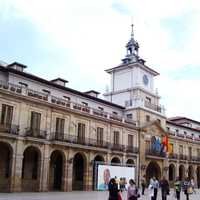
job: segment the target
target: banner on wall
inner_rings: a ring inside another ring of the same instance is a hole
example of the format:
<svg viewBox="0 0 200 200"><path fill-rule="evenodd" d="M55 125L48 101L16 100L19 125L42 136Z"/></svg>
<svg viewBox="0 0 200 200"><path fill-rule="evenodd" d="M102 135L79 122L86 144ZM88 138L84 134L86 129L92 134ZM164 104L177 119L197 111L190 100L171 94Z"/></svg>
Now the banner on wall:
<svg viewBox="0 0 200 200"><path fill-rule="evenodd" d="M134 179L135 181L135 167L118 166L104 165L98 165L98 170L97 177L98 175L97 182L97 190L107 190L108 188L108 184L111 178L115 178L119 181L121 177L127 184L130 179Z"/></svg>

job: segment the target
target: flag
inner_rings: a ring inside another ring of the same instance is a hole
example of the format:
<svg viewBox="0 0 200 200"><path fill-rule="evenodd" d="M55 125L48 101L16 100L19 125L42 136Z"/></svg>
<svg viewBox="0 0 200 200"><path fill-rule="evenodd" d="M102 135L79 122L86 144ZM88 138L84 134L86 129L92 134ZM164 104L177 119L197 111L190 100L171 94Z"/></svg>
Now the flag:
<svg viewBox="0 0 200 200"><path fill-rule="evenodd" d="M164 147L164 151L167 152L168 152L169 148L169 146L168 137L166 136L164 136L162 142L162 143Z"/></svg>

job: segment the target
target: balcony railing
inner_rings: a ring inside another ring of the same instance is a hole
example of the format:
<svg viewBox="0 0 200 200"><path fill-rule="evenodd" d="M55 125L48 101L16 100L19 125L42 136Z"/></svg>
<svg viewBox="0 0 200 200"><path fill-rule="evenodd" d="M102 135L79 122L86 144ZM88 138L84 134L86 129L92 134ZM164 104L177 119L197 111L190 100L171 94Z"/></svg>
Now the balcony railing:
<svg viewBox="0 0 200 200"><path fill-rule="evenodd" d="M168 157L170 159L178 159L178 155L174 153L170 153Z"/></svg>
<svg viewBox="0 0 200 200"><path fill-rule="evenodd" d="M11 134L18 135L19 131L19 126L14 124L0 124L0 132L5 132Z"/></svg>
<svg viewBox="0 0 200 200"><path fill-rule="evenodd" d="M166 153L162 152L159 152L152 149L147 149L146 151L146 155L149 156L163 157L166 157Z"/></svg>
<svg viewBox="0 0 200 200"><path fill-rule="evenodd" d="M27 91L27 95L31 97L33 97L41 100L48 101L48 95L44 93L39 92L29 89Z"/></svg>
<svg viewBox="0 0 200 200"><path fill-rule="evenodd" d="M119 151L133 153L138 153L138 148L136 147L123 145L121 144L117 144L111 143L107 141L103 140L98 140L94 138L80 137L74 135L60 134L53 133L50 135L52 135L51 139L53 140L65 142L73 144L78 144L86 146L95 147L97 147L109 149L115 151Z"/></svg>
<svg viewBox="0 0 200 200"><path fill-rule="evenodd" d="M139 151L138 147L128 146L126 146L126 152L129 153L138 153Z"/></svg>
<svg viewBox="0 0 200 200"><path fill-rule="evenodd" d="M17 85L6 82L4 82L0 80L0 89L8 90L9 91L20 94L22 93L22 87Z"/></svg>
<svg viewBox="0 0 200 200"><path fill-rule="evenodd" d="M179 159L182 160L187 160L188 158L188 156L183 154L179 154Z"/></svg>
<svg viewBox="0 0 200 200"><path fill-rule="evenodd" d="M145 106L146 107L150 109L155 111L160 112L162 111L162 108L159 106L153 104L147 101L146 100L144 104Z"/></svg>
<svg viewBox="0 0 200 200"><path fill-rule="evenodd" d="M46 139L47 133L47 131L46 130L42 130L29 127L30 128L26 128L25 136L28 136L38 138Z"/></svg>
<svg viewBox="0 0 200 200"><path fill-rule="evenodd" d="M136 126L136 122L130 119L126 118L119 114L118 115L105 112L105 111L100 110L86 106L64 99L60 98L41 92L36 91L28 88L16 85L6 82L0 81L0 89L15 93L21 94L21 95L30 97L36 99L46 102L51 103L64 108L67 108L75 110L95 116L102 117L102 118L112 120L118 122L130 124Z"/></svg>

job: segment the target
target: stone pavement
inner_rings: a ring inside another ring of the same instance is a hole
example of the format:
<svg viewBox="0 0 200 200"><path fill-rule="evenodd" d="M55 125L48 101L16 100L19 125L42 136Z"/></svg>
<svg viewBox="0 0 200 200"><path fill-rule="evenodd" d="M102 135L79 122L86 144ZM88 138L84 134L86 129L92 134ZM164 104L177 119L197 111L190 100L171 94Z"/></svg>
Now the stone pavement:
<svg viewBox="0 0 200 200"><path fill-rule="evenodd" d="M88 192L84 191L86 192L58 192L38 193L0 193L0 200L107 200L108 198L108 192ZM190 195L190 200L200 200L200 191L195 190L198 192L195 194ZM138 200L150 200L150 198L148 194L146 192L145 196L143 196ZM174 196L173 195L173 190L172 192L171 190L170 195L167 200L175 200ZM186 198L182 191L181 200L185 200ZM157 200L161 200L160 193L160 191L159 191ZM123 200L126 200L126 194L124 191L123 196Z"/></svg>

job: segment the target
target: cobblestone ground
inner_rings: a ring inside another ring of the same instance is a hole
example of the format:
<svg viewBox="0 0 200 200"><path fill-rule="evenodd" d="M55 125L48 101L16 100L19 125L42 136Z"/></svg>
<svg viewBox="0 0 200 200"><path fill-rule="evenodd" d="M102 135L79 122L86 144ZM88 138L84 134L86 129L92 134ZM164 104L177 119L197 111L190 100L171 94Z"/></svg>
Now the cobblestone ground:
<svg viewBox="0 0 200 200"><path fill-rule="evenodd" d="M0 200L107 200L108 198L108 192L50 192L46 193L0 193ZM196 194L194 194L190 195L190 200L200 200L200 191L196 190ZM148 194L146 193L145 195L138 199L141 200L150 200L150 198ZM173 195L173 191L171 191L169 196L168 196L167 200L175 200L175 198ZM181 196L181 200L186 200L185 196L182 192ZM157 200L161 200L160 191L159 191ZM123 200L126 200L126 194L124 191L123 196Z"/></svg>

